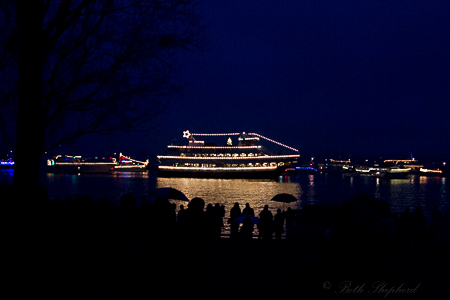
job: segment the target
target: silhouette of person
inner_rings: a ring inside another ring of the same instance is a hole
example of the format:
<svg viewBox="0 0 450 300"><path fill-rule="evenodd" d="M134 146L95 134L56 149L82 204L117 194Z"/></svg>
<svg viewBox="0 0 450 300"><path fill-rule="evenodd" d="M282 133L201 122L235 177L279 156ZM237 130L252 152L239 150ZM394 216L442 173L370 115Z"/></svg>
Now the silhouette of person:
<svg viewBox="0 0 450 300"><path fill-rule="evenodd" d="M274 225L275 238L277 239L281 239L281 236L284 231L284 217L282 211L281 213L281 209L277 209L277 212L275 216L274 215L273 227Z"/></svg>
<svg viewBox="0 0 450 300"><path fill-rule="evenodd" d="M443 223L443 215L439 210L438 206L434 206L432 213L432 224L433 228L435 231L439 231L442 229Z"/></svg>
<svg viewBox="0 0 450 300"><path fill-rule="evenodd" d="M255 214L253 208L250 207L249 203L246 203L245 206L244 210L242 212L243 214L250 215L254 216Z"/></svg>
<svg viewBox="0 0 450 300"><path fill-rule="evenodd" d="M240 233L241 239L247 240L252 239L253 231L254 227L254 223L253 222L249 216L248 216L244 218Z"/></svg>
<svg viewBox="0 0 450 300"><path fill-rule="evenodd" d="M268 210L268 205L265 205L263 210L260 212L259 217L260 221L259 228L259 237L257 238L267 239L271 239L272 237L273 217L272 213Z"/></svg>
<svg viewBox="0 0 450 300"><path fill-rule="evenodd" d="M411 236L411 222L412 222L411 218L410 207L406 207L404 212L400 215L399 222L400 237L404 240L409 240Z"/></svg>
<svg viewBox="0 0 450 300"><path fill-rule="evenodd" d="M186 211L183 204L182 205L181 203L180 208L178 212L177 220L181 225L185 221L186 215Z"/></svg>
<svg viewBox="0 0 450 300"><path fill-rule="evenodd" d="M241 210L238 202L237 201L231 209L230 212L229 225L230 223L230 238L235 238L238 236L239 224L239 223L234 220L241 215Z"/></svg>
<svg viewBox="0 0 450 300"><path fill-rule="evenodd" d="M196 241L204 240L207 234L205 226L206 220L205 212L203 211L205 203L203 199L196 197L189 202L188 207L186 212L187 238L193 239Z"/></svg>

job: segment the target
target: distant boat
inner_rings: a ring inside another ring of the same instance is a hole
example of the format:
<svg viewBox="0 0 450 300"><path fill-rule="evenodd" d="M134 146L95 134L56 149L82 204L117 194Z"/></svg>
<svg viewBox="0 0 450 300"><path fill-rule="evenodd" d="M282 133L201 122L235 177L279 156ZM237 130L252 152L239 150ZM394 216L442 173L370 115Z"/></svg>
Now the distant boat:
<svg viewBox="0 0 450 300"><path fill-rule="evenodd" d="M11 159L13 158L9 158L7 159L2 159L0 162L0 168L3 169L10 169L14 168L14 166L15 162Z"/></svg>
<svg viewBox="0 0 450 300"><path fill-rule="evenodd" d="M227 178L274 179L295 166L299 157L298 150L255 133L228 133L206 134L195 134L188 131L183 131L183 137L189 140L188 145L169 145L168 148L171 154L157 156L159 162L158 171L158 177L183 177L206 178ZM273 155L263 148L259 143L260 138L264 139L290 150L295 154L283 154ZM196 140L193 136L223 136L229 139L225 139L223 145L217 146L200 140ZM238 145L233 145L231 136L238 136Z"/></svg>
<svg viewBox="0 0 450 300"><path fill-rule="evenodd" d="M434 169L420 168L419 176L446 176L447 174L442 170L438 168L439 169Z"/></svg>
<svg viewBox="0 0 450 300"><path fill-rule="evenodd" d="M407 178L410 173L411 169L410 168L390 167L383 167L379 168L372 168L370 171L370 175L374 177L390 179L402 179Z"/></svg>
<svg viewBox="0 0 450 300"><path fill-rule="evenodd" d="M373 167L369 168L369 174L374 177L392 179L398 179L407 178L411 171L411 167L405 167L404 164L400 164L397 160L386 160L380 164Z"/></svg>
<svg viewBox="0 0 450 300"><path fill-rule="evenodd" d="M139 172L147 171L148 164L148 160L144 162L139 160L133 159L120 153L119 155L118 162L114 167L113 171L128 172L132 172L141 171Z"/></svg>
<svg viewBox="0 0 450 300"><path fill-rule="evenodd" d="M113 170L116 163L115 159L108 159L104 158L100 159L97 158L93 159L85 159L80 156L63 155L58 155L53 158L47 160L47 172L52 173L105 173Z"/></svg>

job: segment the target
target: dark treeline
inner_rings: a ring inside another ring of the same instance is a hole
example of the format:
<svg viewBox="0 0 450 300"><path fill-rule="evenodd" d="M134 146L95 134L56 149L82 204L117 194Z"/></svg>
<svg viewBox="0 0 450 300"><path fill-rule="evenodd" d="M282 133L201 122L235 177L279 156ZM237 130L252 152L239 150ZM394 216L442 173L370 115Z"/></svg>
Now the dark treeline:
<svg viewBox="0 0 450 300"><path fill-rule="evenodd" d="M18 297L26 295L33 298L62 299L73 297L94 298L117 297L132 299L152 298L162 291L165 298L206 296L213 299L236 295L311 296L316 295L328 297L350 293L351 289L344 290L338 285L349 280L354 288L363 284L365 292L383 299L389 287L417 288L411 296L422 297L444 291L449 263L448 255L450 248L450 218L435 208L431 222L426 221L420 206L399 215L392 213L386 203L367 195L357 195L340 205L305 206L299 211L272 212L266 207L257 213L248 205L242 206L238 203L230 209L195 198L176 212L176 206L165 199L157 199L152 203L144 201L142 207L138 207L132 194L123 194L116 208L108 199L101 198L96 201L85 195L68 196L64 199L49 199L44 189L36 190L34 198L20 201L12 196L12 186L4 183L0 189L1 204L2 240L5 251L2 257L2 268L8 276L5 286L11 288ZM370 287L379 281L386 282L386 290L376 291ZM250 217L234 222L242 213L259 218L256 226ZM222 238L224 223L230 225L230 238ZM325 288L325 282L330 282L333 288Z"/></svg>

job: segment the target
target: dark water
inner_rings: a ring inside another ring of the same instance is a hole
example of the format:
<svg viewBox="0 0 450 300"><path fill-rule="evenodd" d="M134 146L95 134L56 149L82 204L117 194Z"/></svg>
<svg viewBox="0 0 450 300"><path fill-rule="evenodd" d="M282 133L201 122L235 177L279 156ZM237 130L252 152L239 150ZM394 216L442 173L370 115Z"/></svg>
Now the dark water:
<svg viewBox="0 0 450 300"><path fill-rule="evenodd" d="M443 213L450 212L449 179L445 177L428 177L412 175L407 179L396 179L386 180L363 176L347 176L337 173L328 173L312 175L304 174L294 177L281 177L277 180L240 180L181 178L157 178L156 173L124 172L114 172L106 174L46 174L43 180L49 191L50 198L60 197L64 199L67 195L88 194L95 200L101 197L105 197L117 204L121 195L130 192L134 194L139 203L143 197L147 197L156 187L172 187L183 191L189 199L200 197L204 199L206 203L217 203L225 205L227 213L235 202L239 202L242 206L248 202L258 213L266 204L273 210L290 207L297 210L306 204L339 204L358 193L366 193L388 202L393 212L400 213L404 211L405 207L414 207L421 204L428 219L434 206L438 206ZM299 201L289 204L281 204L269 200L278 193L288 193L297 197ZM0 173L0 182L12 182L12 170L2 169Z"/></svg>

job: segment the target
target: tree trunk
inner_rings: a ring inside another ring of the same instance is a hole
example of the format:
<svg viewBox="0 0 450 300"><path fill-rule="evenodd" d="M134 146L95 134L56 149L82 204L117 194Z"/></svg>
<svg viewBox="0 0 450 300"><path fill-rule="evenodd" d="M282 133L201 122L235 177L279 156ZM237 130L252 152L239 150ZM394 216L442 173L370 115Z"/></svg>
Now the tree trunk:
<svg viewBox="0 0 450 300"><path fill-rule="evenodd" d="M14 179L15 193L19 196L28 196L34 194L39 185L39 168L40 162L43 152L44 132L43 121L43 109L41 85L41 78L43 70L45 54L45 39L43 39L42 24L42 2L37 0L31 1L17 1L16 6L17 20L19 32L19 86L18 99L17 132Z"/></svg>

